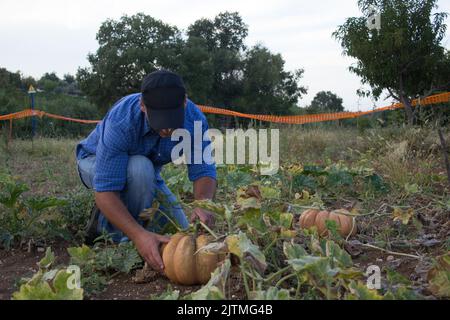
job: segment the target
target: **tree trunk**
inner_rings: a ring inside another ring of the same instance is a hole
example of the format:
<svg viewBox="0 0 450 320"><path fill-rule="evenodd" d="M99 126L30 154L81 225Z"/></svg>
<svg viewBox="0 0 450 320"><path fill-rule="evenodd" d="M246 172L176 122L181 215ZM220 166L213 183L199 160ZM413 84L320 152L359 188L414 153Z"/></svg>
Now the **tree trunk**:
<svg viewBox="0 0 450 320"><path fill-rule="evenodd" d="M410 99L402 95L400 96L402 104L404 105L405 111L407 117L408 125L411 126L414 124L414 113L412 108Z"/></svg>
<svg viewBox="0 0 450 320"><path fill-rule="evenodd" d="M414 115L410 100L406 95L404 92L403 76L404 75L400 74L399 83L399 97L401 101L400 102L404 105L405 111L407 117L408 125L411 126L414 124Z"/></svg>

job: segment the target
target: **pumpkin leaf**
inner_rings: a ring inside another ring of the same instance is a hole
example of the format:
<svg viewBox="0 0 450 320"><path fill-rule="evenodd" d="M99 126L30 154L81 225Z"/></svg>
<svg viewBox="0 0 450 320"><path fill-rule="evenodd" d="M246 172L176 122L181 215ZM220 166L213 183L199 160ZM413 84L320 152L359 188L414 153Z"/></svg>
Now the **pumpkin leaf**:
<svg viewBox="0 0 450 320"><path fill-rule="evenodd" d="M280 199L281 195L281 191L282 190L267 186L260 186L260 188L261 194L263 199Z"/></svg>
<svg viewBox="0 0 450 320"><path fill-rule="evenodd" d="M167 289L166 290L166 291L161 294L157 295L158 294L153 294L150 296L150 300L178 300L180 296L180 291L178 290L173 290L172 286L169 284Z"/></svg>
<svg viewBox="0 0 450 320"><path fill-rule="evenodd" d="M283 245L283 252L285 256L289 259L294 259L307 255L307 253L305 249L301 246L298 244L286 242L284 242Z"/></svg>
<svg viewBox="0 0 450 320"><path fill-rule="evenodd" d="M232 253L241 259L248 261L251 265L261 273L263 273L267 267L266 260L264 255L260 250L258 246L254 245L250 240L245 233L239 231L239 235L231 235L227 237L225 241L229 252Z"/></svg>
<svg viewBox="0 0 450 320"><path fill-rule="evenodd" d="M331 241L327 241L326 244L326 255L331 258L333 259L333 261L337 263L337 265L343 268L349 268L353 266L353 264L351 256L343 249L337 244L335 242Z"/></svg>
<svg viewBox="0 0 450 320"><path fill-rule="evenodd" d="M258 186L254 185L252 185L247 187L241 188L237 191L236 202L237 206L240 210L244 211L248 209L260 209L261 207L261 202L262 198L261 193Z"/></svg>
<svg viewBox="0 0 450 320"><path fill-rule="evenodd" d="M211 278L207 284L197 291L185 297L188 299L197 300L225 300L225 287L229 272L230 271L231 263L229 259L226 259L222 265L220 266L212 273Z"/></svg>
<svg viewBox="0 0 450 320"><path fill-rule="evenodd" d="M198 249L194 254L194 255L200 252L203 252L213 254L223 254L228 252L226 243L224 242L212 242Z"/></svg>
<svg viewBox="0 0 450 320"><path fill-rule="evenodd" d="M28 282L22 285L19 290L13 294L12 298L15 300L83 300L83 289L75 287L71 289L69 285L69 278L73 275L65 269L61 269L56 272L52 271L43 276L40 272ZM53 280L49 277L54 276ZM52 285L49 284L50 281Z"/></svg>
<svg viewBox="0 0 450 320"><path fill-rule="evenodd" d="M429 285L428 289L435 295L441 297L450 297L450 254L446 254L437 258L433 268L430 269L427 276Z"/></svg>
<svg viewBox="0 0 450 320"><path fill-rule="evenodd" d="M219 214L223 216L226 212L226 208L222 205L214 202L208 199L209 200L196 200L191 203L191 206L200 208Z"/></svg>
<svg viewBox="0 0 450 320"><path fill-rule="evenodd" d="M394 221L400 221L403 223L401 224L407 225L412 217L414 216L414 210L411 208L407 210L404 210L400 208L396 207L393 212Z"/></svg>
<svg viewBox="0 0 450 320"><path fill-rule="evenodd" d="M46 250L46 253L44 257L40 260L38 264L41 269L47 269L53 264L55 260L55 256L50 247L49 246Z"/></svg>
<svg viewBox="0 0 450 320"><path fill-rule="evenodd" d="M274 287L270 287L266 290L263 290L255 291L251 293L250 299L257 300L288 300L290 299L290 295L288 290L286 289L281 289Z"/></svg>
<svg viewBox="0 0 450 320"><path fill-rule="evenodd" d="M383 296L379 294L377 290L372 289L368 289L367 285L366 285L361 282L359 282L351 281L351 282L348 287L349 287L350 292L346 297L347 300L383 300Z"/></svg>

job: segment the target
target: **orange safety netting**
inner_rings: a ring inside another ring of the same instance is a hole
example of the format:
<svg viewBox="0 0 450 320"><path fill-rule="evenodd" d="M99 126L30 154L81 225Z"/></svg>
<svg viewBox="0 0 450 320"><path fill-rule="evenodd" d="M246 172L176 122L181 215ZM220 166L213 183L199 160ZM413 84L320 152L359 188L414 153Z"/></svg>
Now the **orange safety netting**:
<svg viewBox="0 0 450 320"><path fill-rule="evenodd" d="M247 114L225 109L207 106L199 105L198 106L202 112L207 113L245 118L263 121L279 123L300 124L320 122L354 118L378 112L403 108L403 104L397 103L389 106L378 108L369 111L330 113L314 114L287 116L265 115L251 114ZM41 117L45 116L56 119L88 124L94 124L99 122L102 120L86 120L67 117L53 114L38 110L27 109L22 111L5 115L0 115L0 121L5 120L12 120L25 118L35 116ZM412 101L412 106L423 106L441 103L445 103L450 101L450 92L435 95L422 99L417 99Z"/></svg>

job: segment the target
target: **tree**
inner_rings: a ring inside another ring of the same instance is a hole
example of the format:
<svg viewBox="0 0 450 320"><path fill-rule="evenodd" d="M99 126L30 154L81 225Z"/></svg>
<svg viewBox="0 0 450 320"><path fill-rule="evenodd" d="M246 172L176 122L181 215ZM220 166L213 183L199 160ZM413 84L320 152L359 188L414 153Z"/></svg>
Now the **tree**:
<svg viewBox="0 0 450 320"><path fill-rule="evenodd" d="M60 85L61 87L62 82L56 74L55 72L49 73L47 72L40 78L37 84L40 88L46 92L54 92Z"/></svg>
<svg viewBox="0 0 450 320"><path fill-rule="evenodd" d="M312 101L310 106L305 110L309 113L316 113L337 112L343 112L344 110L343 104L343 100L335 94L329 91L319 91L316 95Z"/></svg>
<svg viewBox="0 0 450 320"><path fill-rule="evenodd" d="M239 102L240 111L259 114L289 114L296 105L299 99L302 95L307 93L307 89L299 85L298 82L302 76L304 71L300 69L293 72L284 71L284 66L285 62L280 54L273 54L266 48L260 45L256 45L247 52L244 62L243 81L243 90L242 97Z"/></svg>
<svg viewBox="0 0 450 320"><path fill-rule="evenodd" d="M372 94L377 100L386 89L389 96L404 104L409 125L414 123L414 115L411 103L413 98L430 94L440 89L443 80L440 74L439 68L445 58L444 49L441 45L446 29L444 22L446 13L433 13L437 0L359 0L358 4L364 16L348 18L332 35L340 41L344 54L357 59L356 65L349 67L350 71L360 76L363 84L368 84L371 88L371 92L358 92L364 95ZM375 29L369 30L365 21L372 11L374 7L381 15L381 27L379 31Z"/></svg>
<svg viewBox="0 0 450 320"><path fill-rule="evenodd" d="M91 67L78 69L77 78L81 88L100 109L104 113L118 99L123 96L140 90L141 81L145 75L161 68L175 70L179 67L179 58L183 43L179 30L175 27L162 22L142 13L131 16L126 15L117 20L108 20L102 24L97 35L99 47L96 53L87 55Z"/></svg>
<svg viewBox="0 0 450 320"><path fill-rule="evenodd" d="M4 68L0 68L0 88L20 88L21 82L21 76L19 72L13 73Z"/></svg>
<svg viewBox="0 0 450 320"><path fill-rule="evenodd" d="M212 81L211 88L208 100L217 105L222 106L231 107L234 101L242 92L242 54L245 49L244 41L248 34L248 27L237 12L225 12L217 15L214 20L202 19L196 21L187 29L188 43L194 41L202 41L212 63Z"/></svg>

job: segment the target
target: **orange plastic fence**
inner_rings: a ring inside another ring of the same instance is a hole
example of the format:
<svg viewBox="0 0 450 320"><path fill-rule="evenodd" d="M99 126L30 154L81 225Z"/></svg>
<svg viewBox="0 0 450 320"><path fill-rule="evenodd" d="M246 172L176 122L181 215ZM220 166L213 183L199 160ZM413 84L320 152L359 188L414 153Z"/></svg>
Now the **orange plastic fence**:
<svg viewBox="0 0 450 320"><path fill-rule="evenodd" d="M299 124L311 123L328 121L354 118L382 111L399 109L405 107L400 102L389 106L374 109L369 111L351 112L329 113L287 116L247 114L225 109L208 106L198 105L202 112L207 113L238 117L278 123ZM94 124L99 122L102 120L86 120L66 117L49 113L43 111L27 109L22 111L5 115L0 115L0 121L5 120L12 120L25 118L35 116L41 117L45 116L56 119L87 124ZM424 106L441 103L450 102L450 92L440 94L434 95L420 100L418 99L412 101L412 106Z"/></svg>

